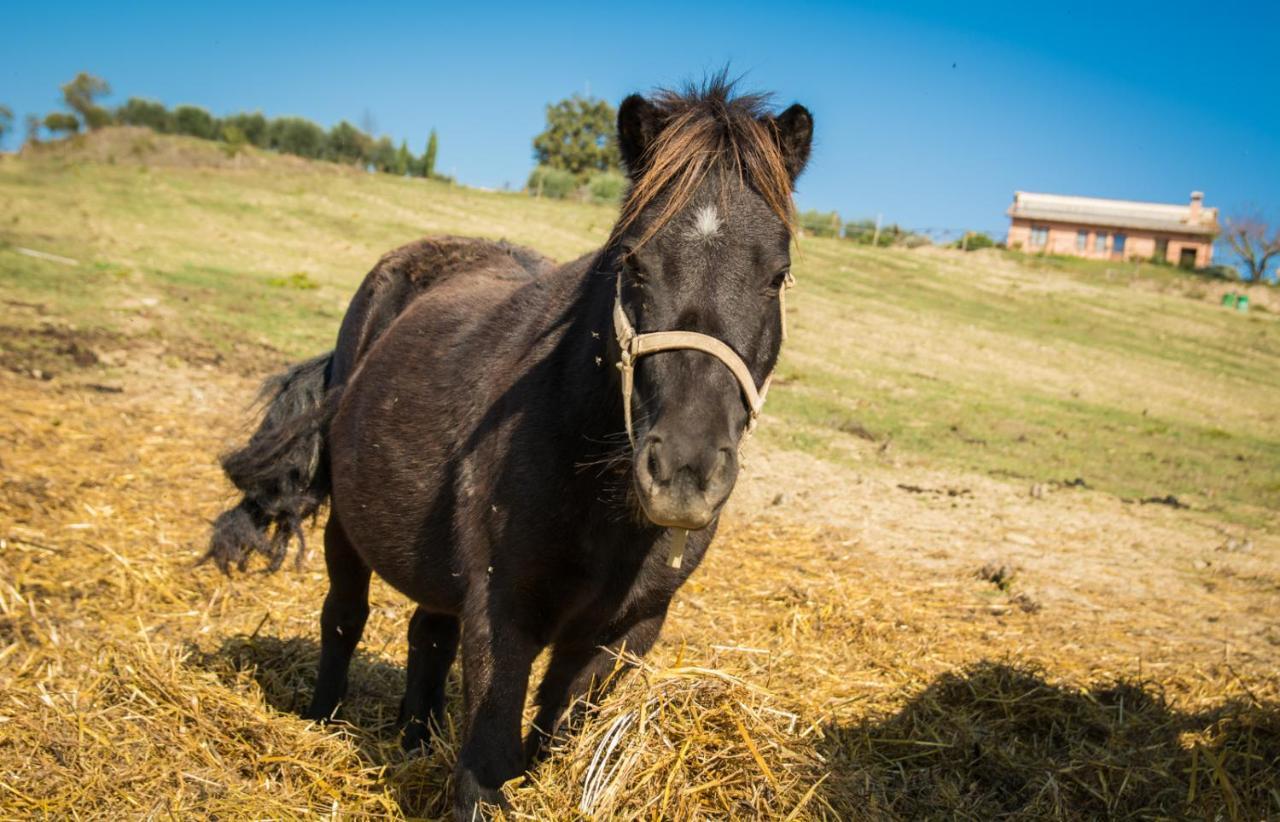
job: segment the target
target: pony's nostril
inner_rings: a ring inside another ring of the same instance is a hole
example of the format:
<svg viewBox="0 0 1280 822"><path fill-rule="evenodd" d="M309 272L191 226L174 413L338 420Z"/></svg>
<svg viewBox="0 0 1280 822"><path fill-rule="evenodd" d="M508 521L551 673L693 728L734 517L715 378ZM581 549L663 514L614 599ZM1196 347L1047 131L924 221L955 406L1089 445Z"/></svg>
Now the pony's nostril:
<svg viewBox="0 0 1280 822"><path fill-rule="evenodd" d="M668 474L666 461L662 454L662 442L661 438L653 437L645 450L645 468L651 480L658 485L666 485L671 478Z"/></svg>
<svg viewBox="0 0 1280 822"><path fill-rule="evenodd" d="M662 474L662 464L656 448L651 448L648 455L648 469L651 476L656 481L660 483L665 483L666 479Z"/></svg>

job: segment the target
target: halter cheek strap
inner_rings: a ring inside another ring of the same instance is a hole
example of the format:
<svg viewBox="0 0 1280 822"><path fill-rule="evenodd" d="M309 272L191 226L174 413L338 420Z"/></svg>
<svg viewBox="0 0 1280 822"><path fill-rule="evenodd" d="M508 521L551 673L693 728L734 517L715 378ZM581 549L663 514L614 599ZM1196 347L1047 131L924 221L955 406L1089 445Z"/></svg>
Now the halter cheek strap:
<svg viewBox="0 0 1280 822"><path fill-rule="evenodd" d="M621 377L622 400L625 426L633 453L637 447L633 429L632 403L635 363L640 357L665 351L685 349L702 351L720 360L731 372L739 384L749 415L744 438L754 430L766 398L772 377L770 372L758 390L747 365L733 349L721 340L702 333L686 331L662 331L637 334L622 305L622 278L620 272L616 280L616 292L613 313L614 330L621 354L617 364ZM680 568L687 534L685 529L676 529L667 561L674 568ZM789 271L778 294L782 339L786 339L785 293L795 282Z"/></svg>

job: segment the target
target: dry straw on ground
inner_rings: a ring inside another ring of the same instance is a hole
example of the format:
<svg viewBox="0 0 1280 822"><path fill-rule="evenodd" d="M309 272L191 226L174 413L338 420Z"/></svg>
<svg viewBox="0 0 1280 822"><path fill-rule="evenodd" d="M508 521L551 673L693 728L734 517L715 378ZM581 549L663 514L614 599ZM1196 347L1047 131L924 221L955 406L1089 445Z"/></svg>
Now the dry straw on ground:
<svg viewBox="0 0 1280 822"><path fill-rule="evenodd" d="M524 783L510 785L511 818L997 818L1203 817L1257 819L1280 815L1280 697L1273 635L1259 629L1225 645L1200 621L1179 625L1160 608L1098 613L1059 597L1037 611L974 572L961 574L878 555L874 541L839 529L801 526L777 512L730 522L707 564L678 598L662 643ZM0 421L0 816L7 818L289 818L314 815L440 817L447 808L447 777L457 745L458 682L452 677L450 723L428 757L405 757L394 730L409 607L396 593L375 585L371 617L340 724L321 728L295 716L311 690L323 575L314 558L303 571L225 581L210 569L191 566L224 493L211 458L236 431L251 385L242 378L134 355L137 370L104 380L66 364L53 381L0 372L6 405ZM1254 580L1223 579L1246 618L1273 625L1280 616L1276 580L1258 571ZM888 504L905 493L867 483L859 490Z"/></svg>

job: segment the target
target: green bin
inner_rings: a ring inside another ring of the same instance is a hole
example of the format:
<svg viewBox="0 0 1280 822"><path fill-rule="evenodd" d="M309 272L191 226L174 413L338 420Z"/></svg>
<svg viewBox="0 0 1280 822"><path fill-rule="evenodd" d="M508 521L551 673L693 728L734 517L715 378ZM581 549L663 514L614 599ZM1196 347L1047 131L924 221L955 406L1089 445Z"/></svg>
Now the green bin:
<svg viewBox="0 0 1280 822"><path fill-rule="evenodd" d="M1237 302L1237 295L1231 291L1223 295L1221 303L1224 307L1235 307Z"/></svg>
<svg viewBox="0 0 1280 822"><path fill-rule="evenodd" d="M1240 294L1236 301L1236 309L1240 312L1247 312L1249 309L1249 299L1248 295Z"/></svg>

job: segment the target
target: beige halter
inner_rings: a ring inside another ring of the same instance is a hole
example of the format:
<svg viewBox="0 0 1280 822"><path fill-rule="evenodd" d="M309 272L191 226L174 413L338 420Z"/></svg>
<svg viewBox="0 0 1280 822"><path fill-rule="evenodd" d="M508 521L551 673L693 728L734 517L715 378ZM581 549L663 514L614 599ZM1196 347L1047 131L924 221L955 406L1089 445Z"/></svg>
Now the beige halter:
<svg viewBox="0 0 1280 822"><path fill-rule="evenodd" d="M636 448L633 426L632 405L635 363L640 357L665 351L684 349L698 350L714 356L727 367L739 383L748 409L749 417L743 439L753 431L767 396L773 373L768 374L758 390L748 366L732 348L717 338L697 332L683 331L662 331L637 334L622 305L622 275L617 276L613 320L621 357L616 365L621 374L621 387L625 426L633 454ZM675 529L668 559L669 566L680 568L688 532L684 529ZM789 270L778 293L782 341L786 340L785 292L795 283Z"/></svg>

